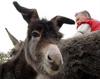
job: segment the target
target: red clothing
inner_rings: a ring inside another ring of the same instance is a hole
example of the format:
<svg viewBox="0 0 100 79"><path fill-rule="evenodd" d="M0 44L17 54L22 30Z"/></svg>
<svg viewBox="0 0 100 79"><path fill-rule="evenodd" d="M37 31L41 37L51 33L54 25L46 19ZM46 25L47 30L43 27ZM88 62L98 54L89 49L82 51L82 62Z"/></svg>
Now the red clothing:
<svg viewBox="0 0 100 79"><path fill-rule="evenodd" d="M78 24L77 28L82 24L86 23L90 25L91 29L91 31L95 31L100 30L100 21L98 21L91 19L93 20L87 20L84 22L78 23L77 26Z"/></svg>

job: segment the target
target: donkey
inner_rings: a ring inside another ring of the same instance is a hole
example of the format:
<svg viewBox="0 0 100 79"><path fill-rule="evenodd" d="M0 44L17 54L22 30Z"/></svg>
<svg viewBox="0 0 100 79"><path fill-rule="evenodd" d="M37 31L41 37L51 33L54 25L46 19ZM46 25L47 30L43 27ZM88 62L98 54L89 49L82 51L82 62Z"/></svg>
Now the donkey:
<svg viewBox="0 0 100 79"><path fill-rule="evenodd" d="M35 34L36 38L41 38L38 41L39 43L38 44L44 47L48 47L48 43L56 44L58 46L58 50L59 49L63 59L63 63L58 73L54 74L52 71L52 74L48 73L46 72L48 72L50 68L48 68L45 66L47 70L45 73L45 71L41 72L43 74L39 74L40 72L38 68L36 67L37 63L35 63L34 67L33 67L38 74L37 79L71 79L100 79L100 31L95 32L84 35L83 36L75 37L69 39L63 40L61 39L62 35L63 34L59 33L59 29L60 29L63 23L73 24L76 23L72 20L61 16L57 16L53 18L49 21L43 20L39 21L39 19L35 17L35 20L31 12L31 11L23 9L23 7L19 6L15 1L15 6L20 13L22 14L23 18L27 21L29 29L28 30L28 34L27 38L29 38L25 40L25 52L31 52L34 49L31 49L31 46L33 46L31 42L36 41L34 45L36 46L37 40L37 39L32 41L32 36L29 34L33 33L33 32L35 28ZM33 57L32 57L32 54L30 54L31 56L30 56L26 53L25 54L28 63L32 66L30 61L34 58L33 60L35 60L36 52ZM50 58L51 62L53 58L51 57L47 56L49 60ZM42 35L47 39L42 39L42 41L41 42ZM42 43L44 40L47 41L46 44ZM42 21L43 26L40 26L40 24ZM50 50L56 51L56 49L52 49ZM55 58L58 60L60 60L56 58L57 57L53 57ZM32 17L31 18L31 19L28 18ZM55 55L54 52L53 55ZM40 58L39 58L39 59L43 60ZM52 66L55 67L55 66L56 65ZM46 27L44 26L47 25ZM42 57L44 56L39 56ZM34 48L36 48L35 46ZM41 48L43 47L39 47ZM37 29L39 30L36 30ZM30 57L27 57L28 56Z"/></svg>
<svg viewBox="0 0 100 79"><path fill-rule="evenodd" d="M57 44L58 44L62 36L62 35L59 31L59 30L64 23L70 24L74 24L75 22L71 19L61 16L57 16L52 19L49 21L48 21L45 19L40 20L37 12L36 9L28 9L21 6L16 2L14 2L14 5L16 8L22 15L24 19L28 24L28 27L27 36L25 40L21 45L14 57L7 61L6 63L0 64L0 79L50 79L50 76L52 76L56 74L61 70L63 63L63 59L59 48Z"/></svg>
<svg viewBox="0 0 100 79"><path fill-rule="evenodd" d="M65 78L72 79L98 79L100 78L99 76L100 72L99 67L100 69L99 62L100 59L98 58L100 57L99 52L100 54L99 49L100 46L99 41L100 43L99 39L100 37L99 32L94 32L96 33L87 34L89 35L84 35L80 37L76 37L65 40L61 40L58 44L59 47L62 53L64 62L63 66L64 65L62 70L56 75L52 76L54 77L49 77L49 79L67 79ZM11 54L15 56L19 50L18 49L19 46L20 48L22 43L21 44L18 42L16 42L15 48L14 47L15 52L14 53L16 54ZM17 40L11 33L10 35L10 31L8 34L12 42L15 44L14 42L16 41L13 40ZM96 47L91 49L91 51L89 48L93 47L94 44ZM88 68L83 68L86 66ZM19 45L18 48L16 45ZM94 62L96 63L92 63L90 62ZM87 64L89 63L91 63L91 64ZM93 51L94 53L91 52ZM22 62L21 64L23 64ZM92 58L92 61L91 60Z"/></svg>

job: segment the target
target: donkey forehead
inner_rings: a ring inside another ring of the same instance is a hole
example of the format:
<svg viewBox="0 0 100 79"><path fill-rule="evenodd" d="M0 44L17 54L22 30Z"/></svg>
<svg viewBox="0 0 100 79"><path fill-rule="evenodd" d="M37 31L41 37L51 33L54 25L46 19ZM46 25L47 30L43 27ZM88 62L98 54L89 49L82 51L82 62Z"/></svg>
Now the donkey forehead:
<svg viewBox="0 0 100 79"><path fill-rule="evenodd" d="M56 28L52 22L45 20L38 20L34 22L31 22L29 25L29 29L31 29L31 31L34 30L41 31L39 32L44 31L47 32L45 31L49 32L52 31L57 32Z"/></svg>
<svg viewBox="0 0 100 79"><path fill-rule="evenodd" d="M32 32L36 31L40 32L42 38L45 39L49 39L58 40L59 39L60 41L60 37L61 39L63 35L58 31L56 27L51 21L43 20L38 20L34 22L29 22L31 23L27 26L29 26L28 31L28 35L30 39L32 36Z"/></svg>

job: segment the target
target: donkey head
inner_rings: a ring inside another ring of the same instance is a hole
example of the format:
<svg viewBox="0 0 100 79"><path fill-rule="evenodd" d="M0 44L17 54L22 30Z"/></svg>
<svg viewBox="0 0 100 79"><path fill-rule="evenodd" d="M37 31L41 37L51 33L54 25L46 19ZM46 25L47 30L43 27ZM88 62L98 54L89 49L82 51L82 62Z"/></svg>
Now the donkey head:
<svg viewBox="0 0 100 79"><path fill-rule="evenodd" d="M63 23L72 24L74 24L74 21L68 18L60 16L57 16L52 19L49 21L48 21L44 19L40 20L38 15L36 9L29 9L22 7L16 2L14 2L14 5L17 9L22 15L25 21L27 21L28 25L28 28L27 37L25 41L25 57L28 64L39 73L41 74L52 75L53 75L59 71L63 63L63 61L61 53L57 45L57 44L60 40L62 38L62 34L59 32L59 28L61 27Z"/></svg>

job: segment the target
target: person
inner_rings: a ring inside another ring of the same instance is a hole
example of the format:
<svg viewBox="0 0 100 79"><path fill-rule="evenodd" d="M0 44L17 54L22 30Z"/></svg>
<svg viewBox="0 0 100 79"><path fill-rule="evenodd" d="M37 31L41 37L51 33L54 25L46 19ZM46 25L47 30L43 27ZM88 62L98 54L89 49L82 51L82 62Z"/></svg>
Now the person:
<svg viewBox="0 0 100 79"><path fill-rule="evenodd" d="M98 21L94 19L92 19L90 13L88 11L84 10L84 11L79 12L75 14L77 27L77 33L76 31L75 36L81 35L85 34L89 32L93 32L99 30L100 30L100 21Z"/></svg>

